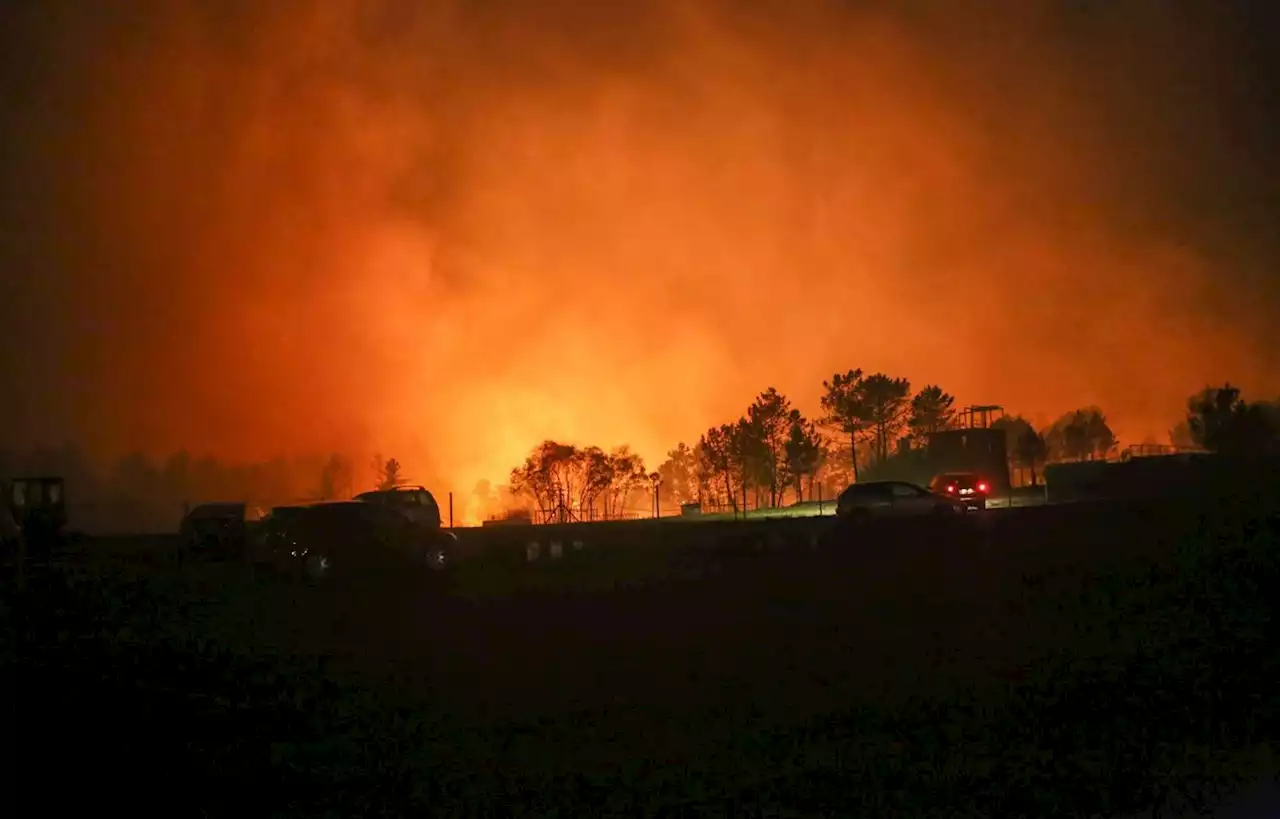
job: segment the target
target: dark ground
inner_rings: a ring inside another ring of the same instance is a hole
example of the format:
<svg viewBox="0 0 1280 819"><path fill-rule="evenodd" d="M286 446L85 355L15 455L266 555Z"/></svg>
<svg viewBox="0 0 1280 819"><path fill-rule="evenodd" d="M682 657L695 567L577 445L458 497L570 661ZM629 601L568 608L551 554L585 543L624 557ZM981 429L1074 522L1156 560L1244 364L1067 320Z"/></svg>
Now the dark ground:
<svg viewBox="0 0 1280 819"><path fill-rule="evenodd" d="M0 611L0 677L9 684L2 724L13 751L8 795L110 808L163 809L166 815L787 816L1127 816L1218 797L1280 770L1271 752L1280 736L1276 608L1280 585L1275 508L1254 500L1053 507L992 513L972 530L888 525L829 545L760 555L671 549L659 541L616 555L522 569L463 564L448 588L411 596L400 581L321 590L286 586L233 565L172 567L145 550L83 546L84 554L5 586ZM636 581L611 589L619 574Z"/></svg>

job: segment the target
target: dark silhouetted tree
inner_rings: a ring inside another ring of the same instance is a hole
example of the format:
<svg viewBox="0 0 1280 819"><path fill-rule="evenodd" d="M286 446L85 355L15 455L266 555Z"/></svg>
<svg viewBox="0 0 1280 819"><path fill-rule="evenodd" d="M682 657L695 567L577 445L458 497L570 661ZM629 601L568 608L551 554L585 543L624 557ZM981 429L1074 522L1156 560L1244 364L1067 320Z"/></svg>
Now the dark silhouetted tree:
<svg viewBox="0 0 1280 819"><path fill-rule="evenodd" d="M736 513L738 511L743 469L740 452L741 424L724 424L717 427L713 427L701 436L697 450L699 455L699 469L705 486L715 489L715 496L721 503L726 504Z"/></svg>
<svg viewBox="0 0 1280 819"><path fill-rule="evenodd" d="M648 476L641 457L624 445L607 454L597 447L580 448L548 440L536 447L522 466L511 472L511 489L515 494L532 500L540 511L544 521L593 518L598 513L606 519L623 515L636 491L647 484Z"/></svg>
<svg viewBox="0 0 1280 819"><path fill-rule="evenodd" d="M862 390L863 374L859 368L843 373L836 373L831 380L822 382L824 391L820 403L824 414L820 423L835 433L843 435L849 442L849 453L853 483L858 481L858 444L868 433L870 427L863 402L865 397Z"/></svg>
<svg viewBox="0 0 1280 819"><path fill-rule="evenodd" d="M1234 435L1232 428L1246 410L1246 405L1240 396L1240 390L1228 383L1219 388L1207 387L1188 400L1186 423L1192 440L1195 444L1219 453L1224 447L1230 449Z"/></svg>
<svg viewBox="0 0 1280 819"><path fill-rule="evenodd" d="M1117 440L1103 413L1096 408L1090 408L1086 411L1085 426L1085 435L1089 449L1089 458L1106 459L1117 445Z"/></svg>
<svg viewBox="0 0 1280 819"><path fill-rule="evenodd" d="M1007 451L1012 453L1017 439L1021 434L1022 430L1032 426L1029 421L1019 415L1005 415L991 423L991 428L1002 430L1005 434Z"/></svg>
<svg viewBox="0 0 1280 819"><path fill-rule="evenodd" d="M1019 415L1001 417L992 424L993 428L1005 430L1006 438L1006 450L1011 460L1016 468L1029 471L1030 482L1033 487L1038 485L1037 470L1047 459L1047 449L1044 438L1027 420Z"/></svg>
<svg viewBox="0 0 1280 819"><path fill-rule="evenodd" d="M696 502L699 495L697 460L697 451L682 442L667 453L667 457L657 469L662 478L661 499L674 505Z"/></svg>
<svg viewBox="0 0 1280 819"><path fill-rule="evenodd" d="M522 465L513 469L509 477L509 484L516 495L527 499L533 503L535 508L539 510L547 509L556 493L547 471L539 458L539 450L535 449L534 453L527 457Z"/></svg>
<svg viewBox="0 0 1280 819"><path fill-rule="evenodd" d="M527 497L534 502L546 521L563 517L574 497L574 478L576 469L577 449L570 445L547 440L535 447L522 466L512 470L510 484L514 492Z"/></svg>
<svg viewBox="0 0 1280 819"><path fill-rule="evenodd" d="M1266 448L1269 453L1275 454L1280 448L1280 399L1270 401L1255 402L1250 405L1258 414L1258 419L1265 430Z"/></svg>
<svg viewBox="0 0 1280 819"><path fill-rule="evenodd" d="M1043 437L1032 427L1028 424L1020 433L1015 441L1014 447L1011 453L1014 461L1018 467L1029 471L1031 486L1035 488L1038 484L1037 477L1037 467L1044 462L1047 455L1047 448Z"/></svg>
<svg viewBox="0 0 1280 819"><path fill-rule="evenodd" d="M813 484L817 473L821 466L825 452L825 443L815 424L804 419L796 412L793 417L785 447L786 460L789 474L793 479L797 502L805 501L805 481L808 481L809 496L813 495Z"/></svg>
<svg viewBox="0 0 1280 819"><path fill-rule="evenodd" d="M813 492L820 491L822 499L834 499L842 489L856 482L853 470L853 458L849 453L850 441L842 436L831 438L824 436L823 441L824 452L814 485L810 487ZM861 446L865 449L865 441Z"/></svg>
<svg viewBox="0 0 1280 819"><path fill-rule="evenodd" d="M692 448L694 463L694 477L697 487L697 501L700 507L706 502L712 501L719 496L715 484L716 476L708 472L706 468L706 456L701 435Z"/></svg>
<svg viewBox="0 0 1280 819"><path fill-rule="evenodd" d="M579 449L575 454L576 465L579 473L577 477L578 491L578 508L587 512L588 516L593 516L599 499L608 491L614 480L614 463L610 456L598 447L589 447L584 449Z"/></svg>
<svg viewBox="0 0 1280 819"><path fill-rule="evenodd" d="M757 488L768 490L769 506L774 508L778 505L783 487L788 483L787 472L788 468L785 449L792 424L799 420L799 413L793 409L788 399L774 388L770 387L762 392L748 408L743 430L745 443L749 446L747 461L753 482Z"/></svg>
<svg viewBox="0 0 1280 819"><path fill-rule="evenodd" d="M394 457L386 460L381 466L380 473L378 477L378 489L384 491L393 489L404 484L405 480L402 473L402 467L399 461Z"/></svg>
<svg viewBox="0 0 1280 819"><path fill-rule="evenodd" d="M647 474L647 482L652 492L652 502L651 509L654 517L661 517L661 496L660 491L663 480L661 473L655 470Z"/></svg>
<svg viewBox="0 0 1280 819"><path fill-rule="evenodd" d="M1070 461L1089 460L1106 457L1116 444L1116 439L1107 422L1104 414L1096 407L1087 407L1062 415L1042 434L1050 457L1055 460Z"/></svg>
<svg viewBox="0 0 1280 819"><path fill-rule="evenodd" d="M627 510L634 495L648 486L648 474L642 458L638 454L631 452L629 447L624 445L614 449L608 456L609 473L610 479L603 493L605 517L610 518L621 517Z"/></svg>
<svg viewBox="0 0 1280 819"><path fill-rule="evenodd" d="M1243 399L1239 389L1228 383L1218 388L1206 388L1188 400L1188 412L1186 421L1192 440L1197 444L1213 452L1235 456L1246 456L1272 453L1276 451L1280 442L1280 417L1276 405L1265 402L1250 404Z"/></svg>
<svg viewBox="0 0 1280 819"><path fill-rule="evenodd" d="M758 508L761 504L763 493L767 492L776 472L773 455L758 424L753 423L750 419L743 417L734 424L732 442L735 461L740 468L742 501L744 508L747 508L747 491L751 492Z"/></svg>
<svg viewBox="0 0 1280 819"><path fill-rule="evenodd" d="M955 412L953 408L955 398L936 385L926 385L911 399L908 427L915 443L924 443L930 434L949 429L952 425Z"/></svg>
<svg viewBox="0 0 1280 819"><path fill-rule="evenodd" d="M1088 458L1091 453L1091 447L1089 442L1087 422L1082 413L1076 412L1063 428L1063 451L1066 458L1070 460L1082 460Z"/></svg>
<svg viewBox="0 0 1280 819"><path fill-rule="evenodd" d="M891 443L898 437L908 420L910 408L910 382L904 378L893 378L881 372L865 377L860 386L861 400L858 405L864 414L863 420L873 432L878 462L884 462L889 456Z"/></svg>

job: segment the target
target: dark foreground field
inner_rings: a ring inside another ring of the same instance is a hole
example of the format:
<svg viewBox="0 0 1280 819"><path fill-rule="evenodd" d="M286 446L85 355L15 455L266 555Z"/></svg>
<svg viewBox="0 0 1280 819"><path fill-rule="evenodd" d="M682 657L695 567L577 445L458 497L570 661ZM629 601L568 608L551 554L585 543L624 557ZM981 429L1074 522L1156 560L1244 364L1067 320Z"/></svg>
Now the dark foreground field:
<svg viewBox="0 0 1280 819"><path fill-rule="evenodd" d="M1280 664L1273 616L1280 591L1275 510L1256 499L1201 504L1087 505L993 513L973 528L883 527L825 545L759 554L632 544L620 556L536 566L463 565L448 586L418 594L399 581L326 589L292 588L234 566L172 566L144 549L93 550L4 587L0 679L6 680L3 729L15 756L6 796L114 808L161 808L166 815L785 816L1149 816L1154 806L1207 804L1277 770L1271 751L1280 736Z"/></svg>

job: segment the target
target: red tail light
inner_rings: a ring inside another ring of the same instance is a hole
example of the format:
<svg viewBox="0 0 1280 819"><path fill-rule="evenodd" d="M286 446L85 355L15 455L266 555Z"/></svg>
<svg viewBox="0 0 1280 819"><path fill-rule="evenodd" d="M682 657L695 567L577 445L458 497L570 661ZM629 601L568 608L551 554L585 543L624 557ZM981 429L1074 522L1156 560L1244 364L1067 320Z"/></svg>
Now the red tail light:
<svg viewBox="0 0 1280 819"><path fill-rule="evenodd" d="M956 487L953 485L948 485L945 490L949 493L954 493Z"/></svg>
<svg viewBox="0 0 1280 819"><path fill-rule="evenodd" d="M988 484L984 482L980 482L977 487L978 491L982 492L984 493L988 491Z"/></svg>

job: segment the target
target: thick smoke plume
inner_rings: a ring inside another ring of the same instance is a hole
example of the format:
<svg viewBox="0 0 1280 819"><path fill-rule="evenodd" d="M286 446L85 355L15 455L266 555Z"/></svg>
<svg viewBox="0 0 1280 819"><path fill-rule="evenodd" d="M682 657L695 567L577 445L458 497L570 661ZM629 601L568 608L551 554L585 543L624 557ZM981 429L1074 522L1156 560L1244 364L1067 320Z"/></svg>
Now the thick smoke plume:
<svg viewBox="0 0 1280 819"><path fill-rule="evenodd" d="M1044 421L1078 405L1102 405L1124 440L1165 433L1197 387L1230 378L1254 392L1280 390L1266 316L1278 303L1255 275L1265 259L1257 213L1236 213L1224 179L1247 179L1249 84L1229 62L1240 31L1213 11L1172 16L1161 3L721 2L286 2L66 0L6 13L20 47L7 75L22 108L7 131L5 268L23 270L6 308L30 346L4 363L25 398L6 409L22 436L87 439L103 451L188 448L236 458L326 450L396 453L411 477L466 491L478 478L500 479L541 438L632 446L650 458L739 412L756 392L772 384L812 411L822 379L853 366L941 384L965 403L995 403Z"/></svg>

